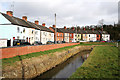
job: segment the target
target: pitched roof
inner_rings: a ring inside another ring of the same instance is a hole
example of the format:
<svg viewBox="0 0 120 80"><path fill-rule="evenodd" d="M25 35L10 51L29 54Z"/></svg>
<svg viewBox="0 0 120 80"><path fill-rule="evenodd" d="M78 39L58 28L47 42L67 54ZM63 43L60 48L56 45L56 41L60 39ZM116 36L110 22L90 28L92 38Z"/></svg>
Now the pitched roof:
<svg viewBox="0 0 120 80"><path fill-rule="evenodd" d="M67 27L68 32L71 33L75 33L75 31L71 29L68 29Z"/></svg>
<svg viewBox="0 0 120 80"><path fill-rule="evenodd" d="M52 31L48 28L41 25L40 25L34 24L39 27L41 31L45 31L55 33Z"/></svg>
<svg viewBox="0 0 120 80"><path fill-rule="evenodd" d="M69 33L69 31L68 30L63 28L58 28L64 33Z"/></svg>
<svg viewBox="0 0 120 80"><path fill-rule="evenodd" d="M40 25L36 25L36 24L29 21L26 21L22 19L12 16L8 16L7 14L1 13L3 16L11 22L11 24L22 26L29 28L33 28L43 31L53 32L48 28Z"/></svg>
<svg viewBox="0 0 120 80"><path fill-rule="evenodd" d="M59 32L63 33L63 31L61 29L57 28L56 27L57 32ZM55 29L56 28L52 27L51 28L55 31Z"/></svg>
<svg viewBox="0 0 120 80"><path fill-rule="evenodd" d="M12 24L16 25L25 26L23 27L33 28L33 27L26 23L26 21L19 18L18 18L11 16L6 15L8 14L1 13L5 18L9 20Z"/></svg>
<svg viewBox="0 0 120 80"><path fill-rule="evenodd" d="M94 29L95 34L100 34L99 31L95 30Z"/></svg>
<svg viewBox="0 0 120 80"><path fill-rule="evenodd" d="M102 34L109 34L105 31L103 31L99 30L99 33Z"/></svg>

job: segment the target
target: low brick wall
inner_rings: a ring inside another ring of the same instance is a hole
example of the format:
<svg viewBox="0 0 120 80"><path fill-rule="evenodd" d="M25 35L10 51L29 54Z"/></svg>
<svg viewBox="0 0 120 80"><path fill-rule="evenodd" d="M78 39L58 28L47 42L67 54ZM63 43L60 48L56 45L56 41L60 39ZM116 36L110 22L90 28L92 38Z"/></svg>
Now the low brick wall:
<svg viewBox="0 0 120 80"><path fill-rule="evenodd" d="M80 43L66 43L64 44L55 44L47 45L33 46L28 46L18 47L6 48L0 49L1 52L2 50L2 60L4 58L8 58L13 57L19 55L23 55L35 52L37 52L49 50L60 48L68 46L76 45Z"/></svg>

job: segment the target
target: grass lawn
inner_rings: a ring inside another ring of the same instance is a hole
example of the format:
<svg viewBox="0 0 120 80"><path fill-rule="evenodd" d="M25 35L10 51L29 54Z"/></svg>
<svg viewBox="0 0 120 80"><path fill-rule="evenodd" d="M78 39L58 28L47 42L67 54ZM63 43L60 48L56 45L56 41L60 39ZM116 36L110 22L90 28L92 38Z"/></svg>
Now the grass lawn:
<svg viewBox="0 0 120 80"><path fill-rule="evenodd" d="M61 48L50 50L37 52L24 55L17 56L10 58L6 58L2 59L2 63L3 67L7 65L11 65L13 63L17 61L20 61L20 57L22 59L32 58L33 57L37 57L41 55L52 53L57 52L61 52L59 51L66 50L72 48L76 46L84 45L88 46L86 45L114 45L114 43L106 43L92 42L87 43L89 42L85 43L81 43L77 45L69 46Z"/></svg>
<svg viewBox="0 0 120 80"><path fill-rule="evenodd" d="M99 78L103 79L104 78L109 79L107 78L112 79L113 77L113 80L114 80L114 78L120 79L119 74L119 70L120 68L118 64L118 59L119 61L118 56L119 53L120 55L118 48L114 47L106 46L98 46L94 48L92 52L91 52L89 57L88 58L83 64L82 66L78 68L76 72L74 73L73 74L69 79L70 80L72 80L74 78L80 78L84 79L85 78L90 78L88 79L93 78Z"/></svg>

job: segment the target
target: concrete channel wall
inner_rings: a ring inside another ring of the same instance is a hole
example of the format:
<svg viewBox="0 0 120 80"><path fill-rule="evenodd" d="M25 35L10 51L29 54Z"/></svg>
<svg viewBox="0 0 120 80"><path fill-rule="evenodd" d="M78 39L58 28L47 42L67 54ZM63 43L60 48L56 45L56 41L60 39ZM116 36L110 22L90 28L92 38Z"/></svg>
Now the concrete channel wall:
<svg viewBox="0 0 120 80"><path fill-rule="evenodd" d="M65 61L71 57L79 52L83 51L84 50L89 50L95 46L77 46L71 49L69 49L65 51L52 53L47 55L42 55L38 57L34 57L29 59L25 59L14 63L12 66L8 66L4 67L4 69L2 71L2 76L6 78L16 78L21 79L19 78L23 79L21 78L26 78L28 79L33 78L43 73L44 72L45 72L53 68L57 65Z"/></svg>

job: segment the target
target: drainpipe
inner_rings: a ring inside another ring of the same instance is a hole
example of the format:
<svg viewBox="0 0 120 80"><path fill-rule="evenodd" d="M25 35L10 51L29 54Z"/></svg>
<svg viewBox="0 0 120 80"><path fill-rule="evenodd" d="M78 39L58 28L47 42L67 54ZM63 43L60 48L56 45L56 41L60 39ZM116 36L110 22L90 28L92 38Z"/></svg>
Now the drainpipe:
<svg viewBox="0 0 120 80"><path fill-rule="evenodd" d="M41 39L41 28L40 31L40 41L42 44Z"/></svg>

